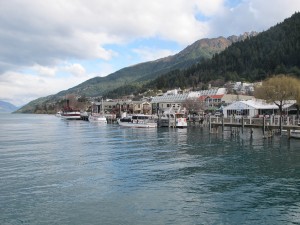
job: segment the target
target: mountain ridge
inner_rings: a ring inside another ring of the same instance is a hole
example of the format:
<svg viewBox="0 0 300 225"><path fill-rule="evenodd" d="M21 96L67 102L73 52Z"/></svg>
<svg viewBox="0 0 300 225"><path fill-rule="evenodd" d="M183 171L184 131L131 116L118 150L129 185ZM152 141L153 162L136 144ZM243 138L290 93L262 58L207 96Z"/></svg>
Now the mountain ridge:
<svg viewBox="0 0 300 225"><path fill-rule="evenodd" d="M8 102L0 100L0 110L1 114L3 112L12 112L18 109L18 107Z"/></svg>
<svg viewBox="0 0 300 225"><path fill-rule="evenodd" d="M37 105L45 104L57 101L68 94L74 94L82 96L91 97L100 96L105 94L118 88L133 84L139 87L139 86L173 70L179 69L179 70L188 68L193 65L200 62L205 59L209 59L213 57L213 55L224 50L233 43L246 39L246 38L256 36L258 32L250 32L237 36L233 35L227 38L223 37L213 38L206 38L198 40L185 48L177 54L165 57L155 60L141 63L123 68L105 77L95 77L85 81L82 83L66 90L63 90L55 94L33 100L21 108L16 112L23 113L33 113Z"/></svg>
<svg viewBox="0 0 300 225"><path fill-rule="evenodd" d="M294 14L289 18L261 33L252 38L247 38L242 41L233 43L225 50L216 54L210 59L194 65L186 70L178 71L172 71L152 81L143 87L143 90L158 88L159 89L171 89L177 87L183 88L190 87L198 89L205 88L209 81L223 86L227 81L242 81L251 82L260 81L277 74L286 74L300 77L300 12Z"/></svg>

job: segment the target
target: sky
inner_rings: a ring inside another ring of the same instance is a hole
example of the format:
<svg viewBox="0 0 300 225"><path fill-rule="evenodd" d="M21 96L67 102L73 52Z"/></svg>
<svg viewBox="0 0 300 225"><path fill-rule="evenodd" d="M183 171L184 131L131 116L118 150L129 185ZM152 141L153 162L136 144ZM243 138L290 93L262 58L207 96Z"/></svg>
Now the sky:
<svg viewBox="0 0 300 225"><path fill-rule="evenodd" d="M243 34L245 32L255 31L259 32L264 31L289 17L300 10L300 0L294 0L133 0L8 0L0 0L0 100L9 102L17 106L21 106L35 99L57 93L75 86L87 80L97 76L103 77L125 67L175 54L199 39Z"/></svg>

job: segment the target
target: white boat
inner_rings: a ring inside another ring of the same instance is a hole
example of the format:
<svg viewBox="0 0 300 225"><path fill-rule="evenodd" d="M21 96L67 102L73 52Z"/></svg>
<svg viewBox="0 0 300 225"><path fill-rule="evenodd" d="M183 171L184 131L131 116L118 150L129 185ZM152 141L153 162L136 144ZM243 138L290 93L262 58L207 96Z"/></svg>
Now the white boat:
<svg viewBox="0 0 300 225"><path fill-rule="evenodd" d="M156 118L151 115L138 114L136 115L129 116L119 119L118 120L118 124L121 126L125 127L140 128L156 128L157 126L157 122Z"/></svg>
<svg viewBox="0 0 300 225"><path fill-rule="evenodd" d="M94 107L92 104L92 111L90 115L88 117L89 122L93 122L103 124L107 124L107 120L104 113L103 106L103 98L102 101L101 108L102 108L101 112L97 113L99 112L95 113L93 111Z"/></svg>
<svg viewBox="0 0 300 225"><path fill-rule="evenodd" d="M185 113L180 111L180 109L176 111L171 107L171 108L163 113L159 118L158 123L160 127L169 127L186 128L187 126L187 121Z"/></svg>
<svg viewBox="0 0 300 225"><path fill-rule="evenodd" d="M103 114L93 113L88 117L89 122L94 122L103 124L107 124L107 120L105 116Z"/></svg>
<svg viewBox="0 0 300 225"><path fill-rule="evenodd" d="M54 115L57 117L61 117L62 112L60 111L59 111Z"/></svg>
<svg viewBox="0 0 300 225"><path fill-rule="evenodd" d="M295 138L300 139L300 130L290 130L290 138Z"/></svg>
<svg viewBox="0 0 300 225"><path fill-rule="evenodd" d="M284 135L289 137L290 138L296 138L300 139L300 130L296 130L294 129L289 131L287 130L283 130L281 131L281 135Z"/></svg>
<svg viewBox="0 0 300 225"><path fill-rule="evenodd" d="M79 110L75 110L70 109L66 110L65 110L61 112L61 118L69 120L77 120L81 119L80 111Z"/></svg>

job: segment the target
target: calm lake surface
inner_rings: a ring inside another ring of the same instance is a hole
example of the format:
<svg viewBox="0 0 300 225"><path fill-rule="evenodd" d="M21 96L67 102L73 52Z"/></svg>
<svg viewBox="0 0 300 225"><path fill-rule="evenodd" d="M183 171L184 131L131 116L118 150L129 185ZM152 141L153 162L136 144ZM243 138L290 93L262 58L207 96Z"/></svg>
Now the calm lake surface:
<svg viewBox="0 0 300 225"><path fill-rule="evenodd" d="M123 224L127 225L142 224L181 224L300 224L300 140L289 140L285 137L276 136L272 139L262 139L261 131L255 131L252 140L248 130L238 137L225 134L209 134L207 128L191 127L184 129L159 128L155 129L143 129L121 128L115 124L100 126L84 121L66 121L51 115L0 114L0 225L19 224Z"/></svg>

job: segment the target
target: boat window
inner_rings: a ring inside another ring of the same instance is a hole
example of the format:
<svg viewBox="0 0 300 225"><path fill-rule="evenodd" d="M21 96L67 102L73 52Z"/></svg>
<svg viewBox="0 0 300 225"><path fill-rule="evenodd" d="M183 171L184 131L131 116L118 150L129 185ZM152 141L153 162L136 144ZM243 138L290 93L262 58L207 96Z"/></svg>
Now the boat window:
<svg viewBox="0 0 300 225"><path fill-rule="evenodd" d="M131 119L130 118L126 118L126 117L119 120L122 122L131 122Z"/></svg>

